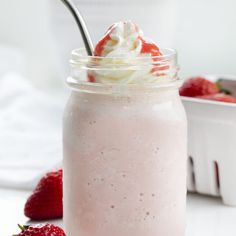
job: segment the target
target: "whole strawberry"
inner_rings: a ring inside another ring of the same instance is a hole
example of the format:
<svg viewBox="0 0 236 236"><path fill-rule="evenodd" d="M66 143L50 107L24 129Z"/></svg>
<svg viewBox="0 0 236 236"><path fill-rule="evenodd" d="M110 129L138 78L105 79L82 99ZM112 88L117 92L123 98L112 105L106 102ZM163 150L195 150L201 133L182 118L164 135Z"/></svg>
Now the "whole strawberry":
<svg viewBox="0 0 236 236"><path fill-rule="evenodd" d="M19 226L22 231L18 234L13 236L66 236L65 232L59 227L56 226L51 224L36 224L38 225L24 226Z"/></svg>
<svg viewBox="0 0 236 236"><path fill-rule="evenodd" d="M62 171L60 168L60 170L47 173L39 182L36 187L32 194L28 199L25 205L25 209L24 210L25 216L26 216L33 220L45 220L57 218L62 218L63 214L62 199Z"/></svg>
<svg viewBox="0 0 236 236"><path fill-rule="evenodd" d="M203 96L199 96L198 98L210 100L222 102L232 103L236 103L236 98L230 95L225 94L221 93L217 93L219 94L207 95Z"/></svg>
<svg viewBox="0 0 236 236"><path fill-rule="evenodd" d="M185 81L181 88L180 89L180 95L183 96L190 97L194 97L208 95L219 93L219 89L217 85L214 83L202 77L194 77Z"/></svg>

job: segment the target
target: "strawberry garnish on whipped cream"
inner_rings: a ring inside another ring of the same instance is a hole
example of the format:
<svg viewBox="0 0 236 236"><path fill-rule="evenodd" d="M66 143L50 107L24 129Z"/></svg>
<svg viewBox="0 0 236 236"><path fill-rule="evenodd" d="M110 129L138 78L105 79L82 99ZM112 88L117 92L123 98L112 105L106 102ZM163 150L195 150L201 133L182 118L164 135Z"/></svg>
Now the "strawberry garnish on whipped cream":
<svg viewBox="0 0 236 236"><path fill-rule="evenodd" d="M160 50L157 45L150 40L143 37L143 33L137 25L129 21L126 22L119 22L112 25L107 31L101 40L97 44L95 48L94 55L98 57L99 63L103 64L110 62L114 63L114 58L119 58L120 64L127 64L129 59L140 58L148 65L144 70L134 71L122 71L118 70L108 71L93 71L89 73L88 79L90 82L109 83L138 83L157 82L157 77L152 73L156 71L151 64L157 60L155 57L162 56Z"/></svg>
<svg viewBox="0 0 236 236"><path fill-rule="evenodd" d="M95 48L95 56L127 56L128 53L134 54L136 56L143 54L147 54L151 56L158 56L162 55L159 49L156 44L147 39L143 39L143 33L136 24L129 21L127 22L119 22L112 25L107 31L102 39L98 43Z"/></svg>

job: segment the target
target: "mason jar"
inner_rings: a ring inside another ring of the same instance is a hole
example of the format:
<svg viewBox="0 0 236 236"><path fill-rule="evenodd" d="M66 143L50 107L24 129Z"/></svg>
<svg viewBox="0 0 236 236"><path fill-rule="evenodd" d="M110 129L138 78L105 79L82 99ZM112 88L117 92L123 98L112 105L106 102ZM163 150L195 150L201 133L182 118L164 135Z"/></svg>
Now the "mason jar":
<svg viewBox="0 0 236 236"><path fill-rule="evenodd" d="M80 50L73 51L71 61L72 73L67 82L71 90L71 94L64 113L64 200L64 223L67 236L159 236L184 236L185 232L186 178L186 171L187 147L186 143L187 129L186 115L179 96L178 89L181 82L178 77L178 70L176 52L170 49L162 49L163 55L152 59L148 58L114 58L88 57ZM137 79L136 83L129 83L129 80L123 80L118 83L112 81L101 83L88 82L88 76L94 73L100 73L104 78L108 75L121 76L127 75L145 77L145 82ZM152 74L149 79L146 74L151 68ZM153 72L156 76L153 81Z"/></svg>

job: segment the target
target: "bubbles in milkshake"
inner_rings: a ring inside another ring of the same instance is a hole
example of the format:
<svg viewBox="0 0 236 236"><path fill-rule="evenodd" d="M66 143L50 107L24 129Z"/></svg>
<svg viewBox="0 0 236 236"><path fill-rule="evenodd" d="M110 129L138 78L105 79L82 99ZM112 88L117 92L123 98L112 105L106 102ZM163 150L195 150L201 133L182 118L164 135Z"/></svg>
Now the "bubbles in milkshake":
<svg viewBox="0 0 236 236"><path fill-rule="evenodd" d="M159 150L159 147L156 147L154 151L155 154L157 154Z"/></svg>
<svg viewBox="0 0 236 236"><path fill-rule="evenodd" d="M97 124L96 123L95 119L94 121L89 121L89 125Z"/></svg>

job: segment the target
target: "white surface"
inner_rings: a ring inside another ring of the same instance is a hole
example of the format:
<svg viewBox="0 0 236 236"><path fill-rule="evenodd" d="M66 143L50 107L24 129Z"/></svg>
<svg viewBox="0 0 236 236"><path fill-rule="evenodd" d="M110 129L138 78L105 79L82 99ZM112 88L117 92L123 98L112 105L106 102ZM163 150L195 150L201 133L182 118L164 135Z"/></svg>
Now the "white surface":
<svg viewBox="0 0 236 236"><path fill-rule="evenodd" d="M227 207L223 205L220 199L209 197L189 194L187 204L187 229L186 236L235 236L236 232L236 226L235 222L236 216L236 208ZM24 223L28 220L23 214L24 203L25 203L27 197L30 193L26 191L18 191L14 190L0 189L0 223L1 221L0 234L2 236L8 236L14 233L18 232L17 227L17 223ZM61 226L63 221L54 221L54 223Z"/></svg>

